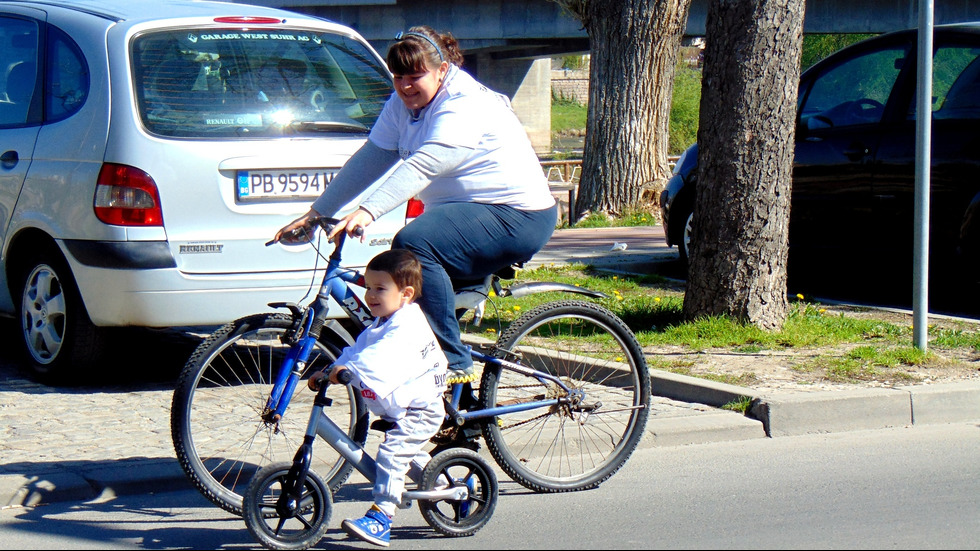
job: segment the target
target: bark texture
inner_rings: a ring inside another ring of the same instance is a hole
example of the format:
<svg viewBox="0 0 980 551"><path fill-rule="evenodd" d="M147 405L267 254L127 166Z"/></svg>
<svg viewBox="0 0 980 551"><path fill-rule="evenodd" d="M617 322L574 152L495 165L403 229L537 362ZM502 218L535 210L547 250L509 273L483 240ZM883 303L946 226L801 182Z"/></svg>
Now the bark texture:
<svg viewBox="0 0 980 551"><path fill-rule="evenodd" d="M705 316L726 315L771 331L781 328L787 316L786 275L791 183L800 51L802 43L804 0L710 0L706 23L706 42L699 130L699 171L684 314L689 319Z"/></svg>
<svg viewBox="0 0 980 551"><path fill-rule="evenodd" d="M583 163L575 219L581 218L586 212L604 212L618 214L640 205L644 189L654 188L668 177L668 133L673 80L681 38L685 29L691 0L556 0L581 20L590 38L591 62L587 130L583 153Z"/></svg>

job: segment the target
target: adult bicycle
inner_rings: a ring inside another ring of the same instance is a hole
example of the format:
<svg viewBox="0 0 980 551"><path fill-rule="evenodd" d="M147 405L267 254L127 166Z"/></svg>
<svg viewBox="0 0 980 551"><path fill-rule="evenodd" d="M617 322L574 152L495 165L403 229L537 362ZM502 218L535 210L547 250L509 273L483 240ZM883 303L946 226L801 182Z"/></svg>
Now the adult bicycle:
<svg viewBox="0 0 980 551"><path fill-rule="evenodd" d="M451 385L446 394L447 420L434 439L434 453L451 446L475 449L481 436L497 464L515 481L536 492L574 491L597 487L625 463L641 439L649 412L650 382L646 361L634 334L616 315L597 303L584 300L559 300L535 307L510 324L494 343L474 343L470 353L483 368L478 388L469 383ZM310 411L315 395L302 391L309 374L328 367L373 319L354 289L364 284L360 272L341 267L342 233L327 264L317 296L306 306L280 302L269 305L287 312L255 314L224 325L200 344L186 364L175 388L171 414L172 436L178 460L193 484L211 501L231 513L242 514L242 494L257 470L272 463L291 460L307 429L303 415L289 415L288 410ZM333 385L329 390L337 426L361 447L365 443L369 424L367 411L358 394L347 386ZM311 456L311 465L333 492L350 476L353 466L332 448L320 446ZM506 288L490 277L482 284L484 297L492 285L500 296L518 296L549 291L595 294L577 286L540 281ZM328 232L336 220L320 217L312 223ZM332 302L346 314L338 320L328 317ZM460 293L460 298L482 292L472 287Z"/></svg>

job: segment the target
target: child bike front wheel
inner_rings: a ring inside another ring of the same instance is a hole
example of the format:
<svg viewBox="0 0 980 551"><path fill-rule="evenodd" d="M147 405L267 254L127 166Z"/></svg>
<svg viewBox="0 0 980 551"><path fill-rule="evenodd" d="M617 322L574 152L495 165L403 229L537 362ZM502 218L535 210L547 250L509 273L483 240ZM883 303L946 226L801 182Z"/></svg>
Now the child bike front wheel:
<svg viewBox="0 0 980 551"><path fill-rule="evenodd" d="M287 551L305 550L320 541L327 530L332 510L332 496L326 484L313 470L307 471L304 483L301 488L293 488L296 474L291 463L283 462L268 465L257 472L249 484L243 496L243 517L250 533L267 549Z"/></svg>

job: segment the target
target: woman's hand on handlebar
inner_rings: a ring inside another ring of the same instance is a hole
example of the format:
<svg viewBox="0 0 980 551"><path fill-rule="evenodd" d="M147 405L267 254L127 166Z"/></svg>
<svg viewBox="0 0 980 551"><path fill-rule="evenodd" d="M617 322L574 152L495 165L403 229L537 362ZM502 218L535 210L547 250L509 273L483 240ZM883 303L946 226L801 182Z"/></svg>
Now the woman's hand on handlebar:
<svg viewBox="0 0 980 551"><path fill-rule="evenodd" d="M342 218L332 229L327 236L329 240L334 241L337 235L344 231L351 237L359 237L362 243L364 240L364 229L374 221L373 216L368 212L362 208L358 209Z"/></svg>
<svg viewBox="0 0 980 551"><path fill-rule="evenodd" d="M294 245L308 243L311 239L314 230L313 225L313 220L320 215L311 209L309 212L280 229L276 234L272 241L268 242L267 245L278 242L288 245Z"/></svg>

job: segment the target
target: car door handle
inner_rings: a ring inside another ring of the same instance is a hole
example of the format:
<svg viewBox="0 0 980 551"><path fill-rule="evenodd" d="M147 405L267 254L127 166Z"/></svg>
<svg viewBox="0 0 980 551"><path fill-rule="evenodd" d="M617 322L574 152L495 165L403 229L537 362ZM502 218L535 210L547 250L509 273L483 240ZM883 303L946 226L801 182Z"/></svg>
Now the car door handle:
<svg viewBox="0 0 980 551"><path fill-rule="evenodd" d="M866 156L870 153L870 149L866 147L860 145L856 145L848 148L843 151L843 154L848 158L854 161L857 161Z"/></svg>
<svg viewBox="0 0 980 551"><path fill-rule="evenodd" d="M16 165L19 160L19 157L16 151L12 150L8 150L1 154L0 155L0 163L3 167L8 169L12 168Z"/></svg>

